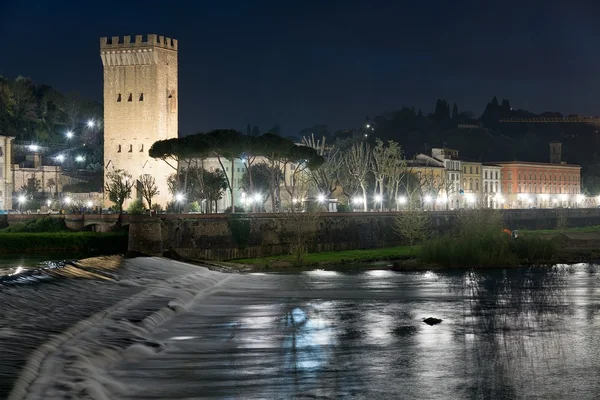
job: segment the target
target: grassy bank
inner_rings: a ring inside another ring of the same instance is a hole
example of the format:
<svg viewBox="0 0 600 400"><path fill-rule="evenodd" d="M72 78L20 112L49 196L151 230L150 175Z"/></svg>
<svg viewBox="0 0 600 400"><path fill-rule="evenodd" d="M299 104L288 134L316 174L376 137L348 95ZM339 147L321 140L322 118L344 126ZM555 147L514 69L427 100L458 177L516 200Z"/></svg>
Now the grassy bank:
<svg viewBox="0 0 600 400"><path fill-rule="evenodd" d="M304 255L304 264L312 266L340 264L362 263L387 260L394 260L410 258L412 253L410 247L406 246L400 246L387 248L360 250L336 251L332 252L310 253ZM232 262L261 267L290 267L294 265L295 255L283 255L281 256L274 256L261 258L241 259L232 260Z"/></svg>
<svg viewBox="0 0 600 400"><path fill-rule="evenodd" d="M108 233L84 232L66 232L22 233L12 233L0 232L0 254L4 255L15 254L29 254L71 252L80 252L92 254L114 254L126 252L128 236L127 233L122 232Z"/></svg>

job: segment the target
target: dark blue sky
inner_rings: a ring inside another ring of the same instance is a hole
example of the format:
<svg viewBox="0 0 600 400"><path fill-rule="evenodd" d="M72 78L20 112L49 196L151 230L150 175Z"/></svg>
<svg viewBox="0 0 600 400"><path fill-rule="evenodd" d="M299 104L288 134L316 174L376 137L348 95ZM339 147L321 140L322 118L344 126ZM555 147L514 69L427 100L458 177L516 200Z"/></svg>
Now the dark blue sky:
<svg viewBox="0 0 600 400"><path fill-rule="evenodd" d="M286 1L122 1L120 5L115 1L0 1L0 74L12 79L19 74L32 77L36 83L48 83L63 91L75 91L99 101L102 97L102 68L99 56L99 36L157 33L179 39L180 133L231 127L244 130L247 123L259 125L263 131L278 122L286 135L296 134L299 129L317 124L327 124L333 129L357 126L368 115L373 116L405 105L432 111L437 97L458 102L460 111L470 110L479 115L492 97L509 98L513 107L538 112L549 110L586 115L600 115L600 83L597 78L600 58L600 5L595 2L533 1L510 2L464 1Z"/></svg>

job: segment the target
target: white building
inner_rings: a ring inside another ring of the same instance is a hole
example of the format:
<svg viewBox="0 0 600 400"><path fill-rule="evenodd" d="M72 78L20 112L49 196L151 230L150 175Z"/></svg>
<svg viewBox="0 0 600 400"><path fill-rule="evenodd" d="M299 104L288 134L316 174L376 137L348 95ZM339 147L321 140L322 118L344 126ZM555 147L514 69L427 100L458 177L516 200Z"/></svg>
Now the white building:
<svg viewBox="0 0 600 400"><path fill-rule="evenodd" d="M0 212L12 209L12 197L14 189L13 178L11 171L12 147L12 142L15 137L4 136L0 135Z"/></svg>
<svg viewBox="0 0 600 400"><path fill-rule="evenodd" d="M502 167L498 165L488 164L482 164L483 182L483 202L485 207L498 209L503 207L504 200L502 194L502 184L501 180L502 176L501 171Z"/></svg>
<svg viewBox="0 0 600 400"><path fill-rule="evenodd" d="M443 162L443 164L446 170L447 190L448 201L450 209L456 209L460 207L461 195L461 189L462 173L461 162L458 158L458 151L453 149L445 148L432 148L432 157Z"/></svg>

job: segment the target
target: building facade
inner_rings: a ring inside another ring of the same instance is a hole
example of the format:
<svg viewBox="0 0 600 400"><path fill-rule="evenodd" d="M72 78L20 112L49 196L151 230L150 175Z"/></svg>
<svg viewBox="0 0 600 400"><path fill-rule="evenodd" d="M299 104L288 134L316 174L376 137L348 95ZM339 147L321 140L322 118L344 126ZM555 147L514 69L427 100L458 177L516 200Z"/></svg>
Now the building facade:
<svg viewBox="0 0 600 400"><path fill-rule="evenodd" d="M482 170L483 190L482 194L483 198L484 207L498 209L504 207L504 198L502 195L502 167L498 165L488 164L482 164Z"/></svg>
<svg viewBox="0 0 600 400"><path fill-rule="evenodd" d="M550 163L516 162L504 162L494 163L502 167L502 187L508 208L524 208L537 207L541 208L554 207L576 207L582 205L580 174L581 167L578 165Z"/></svg>
<svg viewBox="0 0 600 400"><path fill-rule="evenodd" d="M462 199L461 191L462 173L461 162L458 158L458 151L453 149L445 148L432 148L432 157L443 162L445 173L443 185L446 198L445 202L447 202L449 209L456 209L460 208Z"/></svg>
<svg viewBox="0 0 600 400"><path fill-rule="evenodd" d="M148 174L155 178L159 191L154 202L165 206L172 198L168 189L167 178L173 171L163 161L152 159L148 154L148 150L155 141L178 137L178 45L177 40L149 33L146 38L137 34L132 42L131 36L106 38L100 38L100 55L102 60L104 73L104 169L106 182L106 174L114 170L121 169L131 174L137 181L133 197L140 198L139 178L143 175Z"/></svg>
<svg viewBox="0 0 600 400"><path fill-rule="evenodd" d="M482 204L482 163L479 162L463 161L461 165L463 170L462 179L462 187L464 198L462 206L468 208L480 207Z"/></svg>
<svg viewBox="0 0 600 400"><path fill-rule="evenodd" d="M0 135L0 212L13 209L13 203L12 199L14 188L13 177L11 172L12 166L12 143L14 137Z"/></svg>

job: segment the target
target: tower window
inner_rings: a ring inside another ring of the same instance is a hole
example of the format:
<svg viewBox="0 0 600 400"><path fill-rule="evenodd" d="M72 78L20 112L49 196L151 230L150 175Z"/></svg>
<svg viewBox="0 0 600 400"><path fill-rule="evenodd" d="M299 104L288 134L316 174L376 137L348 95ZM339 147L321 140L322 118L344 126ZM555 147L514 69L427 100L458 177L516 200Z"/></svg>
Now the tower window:
<svg viewBox="0 0 600 400"><path fill-rule="evenodd" d="M121 94L119 93L117 98L117 102L121 102L122 98Z"/></svg>
<svg viewBox="0 0 600 400"><path fill-rule="evenodd" d="M142 143L140 146L140 150L138 151L143 152L144 150L144 146Z"/></svg>
<svg viewBox="0 0 600 400"><path fill-rule="evenodd" d="M142 92L139 97L139 101L144 101L144 95Z"/></svg>
<svg viewBox="0 0 600 400"><path fill-rule="evenodd" d="M121 151L121 146L119 143L117 152L120 153Z"/></svg>
<svg viewBox="0 0 600 400"><path fill-rule="evenodd" d="M130 153L133 152L133 146L134 145L130 144L129 151Z"/></svg>
<svg viewBox="0 0 600 400"><path fill-rule="evenodd" d="M130 93L128 98L128 102L132 102L132 93Z"/></svg>

